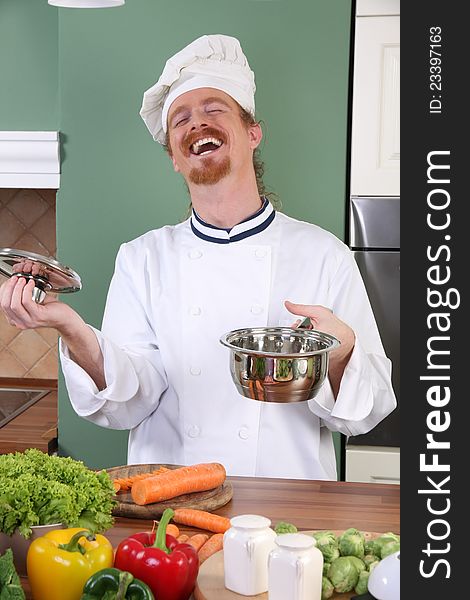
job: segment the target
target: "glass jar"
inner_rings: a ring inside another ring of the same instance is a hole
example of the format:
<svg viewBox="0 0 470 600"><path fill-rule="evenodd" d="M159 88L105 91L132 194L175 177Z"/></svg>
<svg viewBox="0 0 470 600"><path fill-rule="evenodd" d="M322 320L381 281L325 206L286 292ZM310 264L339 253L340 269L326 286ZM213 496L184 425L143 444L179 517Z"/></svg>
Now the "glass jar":
<svg viewBox="0 0 470 600"><path fill-rule="evenodd" d="M230 520L231 527L224 535L224 576L226 588L241 595L250 596L266 592L268 588L268 579L267 566L269 553L274 548L276 535L274 531L270 528L271 522L268 518L256 515L242 515L234 517Z"/></svg>
<svg viewBox="0 0 470 600"><path fill-rule="evenodd" d="M321 552L316 546L316 540L311 536L299 533L278 535L275 539L275 548L270 552L268 560L268 600L320 600L322 591L323 556Z"/></svg>

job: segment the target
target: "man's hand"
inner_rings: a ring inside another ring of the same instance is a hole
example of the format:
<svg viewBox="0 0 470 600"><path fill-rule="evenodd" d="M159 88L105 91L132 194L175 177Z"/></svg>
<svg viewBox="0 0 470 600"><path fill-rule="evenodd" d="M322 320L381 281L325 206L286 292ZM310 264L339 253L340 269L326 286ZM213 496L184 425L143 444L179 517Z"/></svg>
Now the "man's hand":
<svg viewBox="0 0 470 600"><path fill-rule="evenodd" d="M295 315L309 317L312 322L314 329L333 335L340 341L341 345L330 353L329 360L329 377L335 399L339 391L340 383L346 366L354 348L355 342L355 335L353 330L345 323L335 316L331 310L325 307L317 305L311 305L295 304L287 300L285 303L287 310ZM298 326L297 322L292 326Z"/></svg>
<svg viewBox="0 0 470 600"><path fill-rule="evenodd" d="M7 280L0 288L0 307L3 311L9 323L22 330L43 327L53 327L61 331L68 323L74 311L67 305L58 301L47 294L43 304L39 304L33 301L32 294L35 284L33 279L28 280L24 277L14 275Z"/></svg>

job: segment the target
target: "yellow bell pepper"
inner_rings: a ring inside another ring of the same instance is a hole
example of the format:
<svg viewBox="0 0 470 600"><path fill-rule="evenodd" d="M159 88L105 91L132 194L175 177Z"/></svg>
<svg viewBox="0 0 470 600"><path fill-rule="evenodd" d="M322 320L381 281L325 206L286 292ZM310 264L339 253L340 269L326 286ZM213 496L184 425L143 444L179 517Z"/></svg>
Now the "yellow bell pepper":
<svg viewBox="0 0 470 600"><path fill-rule="evenodd" d="M114 558L113 548L108 539L102 535L94 534L81 528L70 528L61 530L53 530L31 542L27 555L27 573L34 600L79 600L82 596L84 584L92 574L104 568L112 567Z"/></svg>

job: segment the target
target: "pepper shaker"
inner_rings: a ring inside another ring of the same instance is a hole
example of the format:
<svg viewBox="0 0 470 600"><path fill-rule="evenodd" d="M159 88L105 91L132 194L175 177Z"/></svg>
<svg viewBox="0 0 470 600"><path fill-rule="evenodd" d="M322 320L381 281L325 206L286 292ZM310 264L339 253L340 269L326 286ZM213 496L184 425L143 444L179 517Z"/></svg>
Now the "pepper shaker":
<svg viewBox="0 0 470 600"><path fill-rule="evenodd" d="M313 537L299 533L278 535L275 539L276 546L270 553L268 559L268 600L320 600L322 591L323 557L321 552L316 546L316 541Z"/></svg>
<svg viewBox="0 0 470 600"><path fill-rule="evenodd" d="M274 541L277 534L270 528L271 522L268 518L256 515L241 515L234 517L230 520L231 528L224 533L224 575L226 588L241 595L252 596L266 592L268 588L268 555L274 547Z"/></svg>

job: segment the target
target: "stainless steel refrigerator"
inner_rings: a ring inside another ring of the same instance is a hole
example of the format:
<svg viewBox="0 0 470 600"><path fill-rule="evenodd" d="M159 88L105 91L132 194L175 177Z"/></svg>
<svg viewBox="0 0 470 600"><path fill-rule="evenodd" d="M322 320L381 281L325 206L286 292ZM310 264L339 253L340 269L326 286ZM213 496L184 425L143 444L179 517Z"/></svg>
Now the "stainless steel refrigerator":
<svg viewBox="0 0 470 600"><path fill-rule="evenodd" d="M349 245L353 252L365 284L385 350L392 363L392 381L398 404L396 409L369 433L348 438L346 445L346 467L348 459L348 447L368 446L376 449L385 448L395 448L399 453L400 439L400 197L377 197L351 197L349 215Z"/></svg>

